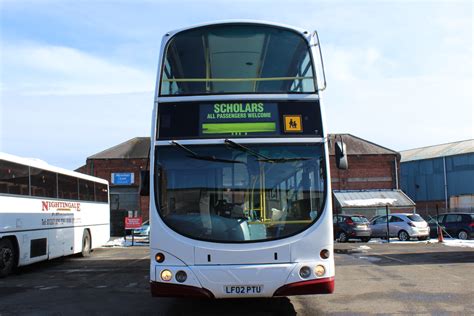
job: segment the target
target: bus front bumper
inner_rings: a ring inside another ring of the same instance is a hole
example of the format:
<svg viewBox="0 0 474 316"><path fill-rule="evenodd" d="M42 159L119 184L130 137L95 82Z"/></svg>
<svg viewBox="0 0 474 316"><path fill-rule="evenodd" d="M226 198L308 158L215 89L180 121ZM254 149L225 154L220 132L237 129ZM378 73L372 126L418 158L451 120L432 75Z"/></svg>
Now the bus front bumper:
<svg viewBox="0 0 474 316"><path fill-rule="evenodd" d="M283 285L274 292L273 296L275 297L299 295L324 294L330 294L334 292L334 277L324 278L297 282ZM177 284L151 281L150 284L151 293L153 297L185 297L190 298L213 299L215 298L214 294L210 291L204 288ZM243 298L247 296L242 296Z"/></svg>

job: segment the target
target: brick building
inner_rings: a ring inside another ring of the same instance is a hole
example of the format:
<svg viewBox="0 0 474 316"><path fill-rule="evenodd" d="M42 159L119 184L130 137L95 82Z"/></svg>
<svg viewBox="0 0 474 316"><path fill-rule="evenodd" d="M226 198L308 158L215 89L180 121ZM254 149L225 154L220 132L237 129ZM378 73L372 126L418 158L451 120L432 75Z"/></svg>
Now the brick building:
<svg viewBox="0 0 474 316"><path fill-rule="evenodd" d="M76 170L77 171L108 180L110 185L111 230L111 235L123 235L124 231L124 218L131 213L143 217L143 221L148 220L149 201L149 197L143 197L139 195L140 171L148 169L148 155L150 144L149 138L145 137L137 137L88 157L85 165Z"/></svg>
<svg viewBox="0 0 474 316"><path fill-rule="evenodd" d="M400 154L397 152L349 134L331 134L329 137L332 145L337 141L343 140L347 147L348 160L349 166L348 170L341 170L336 167L334 156L334 146L330 146L330 168L332 180L332 190L360 190L383 189L399 189L400 161Z"/></svg>
<svg viewBox="0 0 474 316"><path fill-rule="evenodd" d="M149 197L141 197L139 193L140 171L148 168L147 164L150 141L149 137L136 137L87 158L86 164L76 171L106 179L110 182L111 230L112 235L123 235L123 218L132 212L142 216L144 220L148 219ZM351 191L355 194L359 192L368 193L371 189L379 192L370 194L381 194L382 190L398 190L400 155L396 152L349 134L329 135L331 145L342 138L346 144L349 164L349 170L340 170L336 168L334 155L334 146L330 146L330 168L333 190L342 192ZM339 205L336 200L335 206Z"/></svg>
<svg viewBox="0 0 474 316"><path fill-rule="evenodd" d="M330 139L330 144L343 140L346 145L349 169L341 170L336 167L334 156L334 145L330 145L330 167L333 195L333 205L334 213L351 214L355 213L364 215L369 218L375 215L385 214L387 205L390 213L411 212L415 211L415 203L403 192L399 190L400 176L400 161L401 157L399 153L374 143L349 134L331 134Z"/></svg>

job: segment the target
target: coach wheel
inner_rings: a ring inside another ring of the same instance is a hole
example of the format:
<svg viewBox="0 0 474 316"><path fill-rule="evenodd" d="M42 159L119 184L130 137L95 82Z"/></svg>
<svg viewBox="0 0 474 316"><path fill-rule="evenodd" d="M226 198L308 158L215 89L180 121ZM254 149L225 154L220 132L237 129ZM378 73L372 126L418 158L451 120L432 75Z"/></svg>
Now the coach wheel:
<svg viewBox="0 0 474 316"><path fill-rule="evenodd" d="M82 249L81 253L82 257L89 257L91 254L91 238L90 234L88 230L84 230L82 241Z"/></svg>
<svg viewBox="0 0 474 316"><path fill-rule="evenodd" d="M410 239L410 237L408 233L406 231L402 230L401 230L398 235L399 240L402 241L406 241Z"/></svg>
<svg viewBox="0 0 474 316"><path fill-rule="evenodd" d="M0 277L2 277L6 276L11 273L15 266L15 263L16 251L12 243L9 239L3 239L1 240L0 241Z"/></svg>
<svg viewBox="0 0 474 316"><path fill-rule="evenodd" d="M339 234L338 238L339 242L346 242L348 241L348 237L346 233L343 231L342 230Z"/></svg>
<svg viewBox="0 0 474 316"><path fill-rule="evenodd" d="M458 232L458 239L465 240L469 239L468 238L468 233L466 231L462 230Z"/></svg>

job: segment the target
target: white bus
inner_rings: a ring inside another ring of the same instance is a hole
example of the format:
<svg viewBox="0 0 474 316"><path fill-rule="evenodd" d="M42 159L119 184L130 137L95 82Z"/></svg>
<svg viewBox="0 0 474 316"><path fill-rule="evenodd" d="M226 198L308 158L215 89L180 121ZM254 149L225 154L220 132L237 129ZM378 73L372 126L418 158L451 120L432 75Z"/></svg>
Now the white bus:
<svg viewBox="0 0 474 316"><path fill-rule="evenodd" d="M80 253L84 256L89 256L92 249L104 244L110 239L110 219L108 182L102 179L52 166L40 160L22 158L0 152L0 277L7 275L18 266L22 266L40 261L73 254Z"/></svg>
<svg viewBox="0 0 474 316"><path fill-rule="evenodd" d="M328 155L328 144L319 94L325 84L324 78L316 80L316 73L323 74L317 34L278 24L249 21L231 21L207 24L166 33L162 41L152 123L152 143L150 157L150 248L151 254L150 275L152 296L190 296L211 298L264 297L332 293L334 288L334 267L331 194Z"/></svg>

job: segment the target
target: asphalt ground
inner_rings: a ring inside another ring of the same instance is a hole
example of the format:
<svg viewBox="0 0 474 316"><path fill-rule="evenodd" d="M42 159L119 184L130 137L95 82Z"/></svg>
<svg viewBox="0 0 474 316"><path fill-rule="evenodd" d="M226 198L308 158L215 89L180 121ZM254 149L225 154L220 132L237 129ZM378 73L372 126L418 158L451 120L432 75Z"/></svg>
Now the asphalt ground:
<svg viewBox="0 0 474 316"><path fill-rule="evenodd" d="M474 310L474 248L449 247L441 244L402 244L343 243L335 245L336 273L336 289L334 294L282 298L260 299L195 300L191 299L156 298L150 296L148 282L148 264L149 252L147 247L107 248L96 249L90 258L71 257L61 258L20 268L17 273L0 280L0 315L194 315L366 315L370 314L397 315L472 315Z"/></svg>

